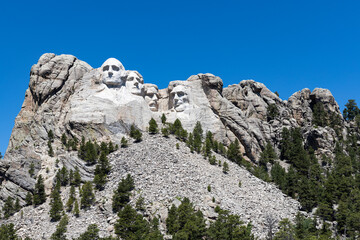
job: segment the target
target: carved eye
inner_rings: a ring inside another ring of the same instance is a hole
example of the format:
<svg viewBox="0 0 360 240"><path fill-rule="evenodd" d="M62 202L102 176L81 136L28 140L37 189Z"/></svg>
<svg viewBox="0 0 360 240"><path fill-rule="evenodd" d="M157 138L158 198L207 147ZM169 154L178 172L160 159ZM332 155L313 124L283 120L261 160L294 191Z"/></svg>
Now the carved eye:
<svg viewBox="0 0 360 240"><path fill-rule="evenodd" d="M112 69L115 71L119 71L119 67L118 67L114 65L112 65Z"/></svg>
<svg viewBox="0 0 360 240"><path fill-rule="evenodd" d="M108 71L109 69L109 65L107 65L103 67L103 71Z"/></svg>
<svg viewBox="0 0 360 240"><path fill-rule="evenodd" d="M184 92L177 92L178 97L182 97L186 94Z"/></svg>
<svg viewBox="0 0 360 240"><path fill-rule="evenodd" d="M129 76L128 81L133 81L134 79L134 77L130 77Z"/></svg>

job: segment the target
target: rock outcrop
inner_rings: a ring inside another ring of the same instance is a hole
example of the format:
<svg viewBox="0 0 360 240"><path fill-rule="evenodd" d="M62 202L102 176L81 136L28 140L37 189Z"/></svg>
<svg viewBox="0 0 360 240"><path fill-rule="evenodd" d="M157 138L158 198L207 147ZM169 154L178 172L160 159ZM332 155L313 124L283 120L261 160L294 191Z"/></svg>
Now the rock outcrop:
<svg viewBox="0 0 360 240"><path fill-rule="evenodd" d="M15 124L4 159L0 164L0 207L8 196L20 198L22 205L28 191L34 191L35 181L28 172L32 163L35 167L35 176L44 175L47 194L51 190L57 169L55 163L58 158L69 170L79 166L83 180L92 180L94 167L89 167L73 153L69 154L64 152L59 139L63 133L70 137L112 141L119 144L122 137L127 136L132 125L143 131L147 130L149 119L154 118L159 124L164 113L169 123L179 119L186 130L192 131L197 121L201 122L204 132L212 131L215 139L227 145L236 139L240 141L240 149L245 159L256 163L267 142L271 143L278 153L282 128L301 128L305 146L314 148L316 154L331 157L337 138L346 136L346 129L338 106L329 90L317 88L312 91L305 89L295 93L287 100L282 100L262 84L249 79L223 89L222 79L209 73L193 75L184 81L171 81L166 89L160 89L154 84L145 83L139 72L127 70L116 58L107 60L101 68L95 69L73 56L46 53L39 60L31 69L29 85L21 111L15 120ZM231 165L234 170L228 176L221 175L218 169L210 167L196 156L184 151L179 153L161 138L148 139L143 144L144 150L152 148L147 158L141 149L116 152L112 157L112 162L116 170L112 175L111 180L112 186L127 172L132 172L145 196L163 211L177 195L188 196L211 217L215 213L204 202L207 194L204 190L204 184L214 184L215 190L214 195L221 206L241 215L247 221L249 217L260 220L254 225L260 237L263 233L263 209L267 209L279 219L283 217L293 217L299 204L286 198L273 186L255 178L241 168ZM313 121L314 108L320 102L328 117L336 117L340 124L337 130L330 126L314 126ZM55 151L54 158L48 155L48 134L50 130L55 134L55 141L51 144ZM161 157L153 148L162 149L164 143L168 147L162 152L173 156L173 160L167 156ZM237 180L247 182L242 188L233 188ZM109 185L104 193L108 199L114 187ZM165 185L160 189L155 189L158 181ZM156 172L155 166L161 167L163 172ZM180 175L176 174L175 168L181 169Z"/></svg>

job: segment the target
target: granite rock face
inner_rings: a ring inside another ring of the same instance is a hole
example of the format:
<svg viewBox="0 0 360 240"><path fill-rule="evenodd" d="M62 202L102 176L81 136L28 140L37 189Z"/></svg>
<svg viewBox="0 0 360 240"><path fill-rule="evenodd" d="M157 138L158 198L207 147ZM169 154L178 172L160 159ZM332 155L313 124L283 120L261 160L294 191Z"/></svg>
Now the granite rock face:
<svg viewBox="0 0 360 240"><path fill-rule="evenodd" d="M28 191L34 191L35 179L28 173L31 163L35 165L35 176L42 175L45 180L46 192L50 193L57 169L55 163L58 158L69 170L79 167L83 180L92 180L94 168L85 165L75 153L69 154L63 151L60 138L63 133L70 137L93 139L100 141L112 141L119 144L122 137L127 137L132 123L141 130L146 131L149 120L153 117L160 125L162 113L167 117L167 121L171 123L179 119L186 130L192 131L197 121L201 122L203 130L213 132L215 139L227 145L236 139L240 141L240 149L245 159L256 163L267 142L270 142L278 152L282 129L298 127L303 132L305 146L314 148L316 154L331 157L337 138L346 136L346 129L337 103L329 90L317 88L312 91L305 89L295 93L287 100L283 100L261 83L250 80L245 80L224 89L221 78L208 73L194 75L183 81L170 81L167 89L159 89L155 84L145 83L141 74L136 71L125 70L124 64L115 59L109 59L99 68L94 68L70 55L58 55L48 53L41 56L38 62L31 69L29 87L25 94L25 99L20 112L16 119L4 160L0 162L0 207L8 196L19 197L22 204ZM314 105L321 102L325 112L339 117L342 127L336 131L330 127L313 126ZM258 207L254 205L250 215L243 211L236 197L232 198L225 192L219 195L219 201L227 208L247 218L247 215L257 218L255 212L260 214L269 204L259 200ZM131 164L136 164L132 168L140 183L141 178L150 179L154 177L151 173L140 167L141 163L137 163L136 154L128 154L126 162L121 162L121 167ZM239 194L247 195L251 191L267 188L266 183L256 180L246 186L244 191ZM203 177L208 176L209 182L214 169L201 166L201 170L196 173L196 178L203 184ZM192 185L195 194L190 198L202 207L202 185ZM174 194L166 191L156 195L147 194L154 203L160 196L167 201L173 201ZM52 144L55 153L53 158L49 156L47 143L50 129L56 138ZM292 218L298 203L292 203L289 211L278 216ZM169 179L173 178L171 164L161 174L169 174ZM155 138L154 142L145 142L161 148L161 140ZM192 157L187 153L176 158L185 158L190 165ZM249 204L252 200L245 197L240 202L245 205ZM174 189L180 184L187 184L174 179ZM148 161L164 161L159 157L154 160L150 154ZM167 154L175 154L176 149L167 149ZM237 178L230 174L234 179L223 180L225 185ZM203 208L211 216L215 215L211 210ZM237 190L228 189L234 195L238 195ZM183 189L183 197L190 191ZM119 169L122 175L127 170ZM146 192L146 186L141 186L142 190ZM119 180L114 177L112 184ZM263 231L259 225L259 235ZM183 177L190 173L184 172Z"/></svg>

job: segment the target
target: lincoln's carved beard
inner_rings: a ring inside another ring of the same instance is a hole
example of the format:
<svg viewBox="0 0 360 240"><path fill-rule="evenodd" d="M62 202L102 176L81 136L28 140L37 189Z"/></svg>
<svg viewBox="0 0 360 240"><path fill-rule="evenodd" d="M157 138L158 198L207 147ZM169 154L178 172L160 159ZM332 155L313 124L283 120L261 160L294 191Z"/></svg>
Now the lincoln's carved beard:
<svg viewBox="0 0 360 240"><path fill-rule="evenodd" d="M171 95L173 99L173 104L175 111L180 112L184 111L185 109L189 107L189 99L188 94L184 86L180 85L178 85L171 91Z"/></svg>
<svg viewBox="0 0 360 240"><path fill-rule="evenodd" d="M105 61L101 67L102 75L102 82L108 86L109 87L119 87L124 85L124 81L123 83L122 78L124 75L125 69L121 63L121 62L114 58L110 58Z"/></svg>

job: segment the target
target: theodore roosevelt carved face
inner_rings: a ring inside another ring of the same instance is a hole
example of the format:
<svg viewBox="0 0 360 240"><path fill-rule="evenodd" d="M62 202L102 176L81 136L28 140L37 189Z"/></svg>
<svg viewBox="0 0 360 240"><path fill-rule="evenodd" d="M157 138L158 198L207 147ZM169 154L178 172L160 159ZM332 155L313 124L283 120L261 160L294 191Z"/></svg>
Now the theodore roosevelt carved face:
<svg viewBox="0 0 360 240"><path fill-rule="evenodd" d="M158 101L159 97L158 88L156 85L152 84L145 84L145 99L148 104L151 111L158 111Z"/></svg>
<svg viewBox="0 0 360 240"><path fill-rule="evenodd" d="M110 58L105 61L101 67L102 77L102 82L105 84L109 87L119 87L125 84L124 83L122 79L123 75L124 77L125 69L121 62L114 58Z"/></svg>

